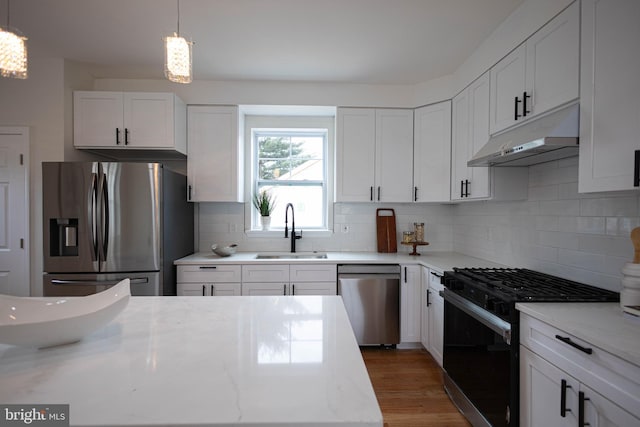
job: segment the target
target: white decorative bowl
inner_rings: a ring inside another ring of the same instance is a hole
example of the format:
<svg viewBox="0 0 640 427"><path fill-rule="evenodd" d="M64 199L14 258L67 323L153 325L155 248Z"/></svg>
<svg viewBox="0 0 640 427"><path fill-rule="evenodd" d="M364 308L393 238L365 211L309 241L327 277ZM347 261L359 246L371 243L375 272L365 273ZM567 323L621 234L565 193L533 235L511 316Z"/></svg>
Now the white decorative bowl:
<svg viewBox="0 0 640 427"><path fill-rule="evenodd" d="M226 257L236 253L237 245L238 244L233 244L228 246L220 247L219 248L217 244L213 244L211 247L212 251L216 254L222 257Z"/></svg>
<svg viewBox="0 0 640 427"><path fill-rule="evenodd" d="M127 306L130 296L130 279L125 279L103 292L82 297L51 297L41 298L0 295L0 343L21 346L42 348L75 342L94 331L104 326L112 320Z"/></svg>

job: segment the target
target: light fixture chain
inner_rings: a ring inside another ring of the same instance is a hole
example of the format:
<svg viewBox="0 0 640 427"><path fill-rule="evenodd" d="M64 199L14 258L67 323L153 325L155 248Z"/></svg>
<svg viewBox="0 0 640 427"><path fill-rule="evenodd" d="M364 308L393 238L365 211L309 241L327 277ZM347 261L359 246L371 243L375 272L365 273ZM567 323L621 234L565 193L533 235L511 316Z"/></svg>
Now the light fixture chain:
<svg viewBox="0 0 640 427"><path fill-rule="evenodd" d="M10 28L10 0L7 0L7 29Z"/></svg>
<svg viewBox="0 0 640 427"><path fill-rule="evenodd" d="M180 35L180 0L177 0L177 34Z"/></svg>

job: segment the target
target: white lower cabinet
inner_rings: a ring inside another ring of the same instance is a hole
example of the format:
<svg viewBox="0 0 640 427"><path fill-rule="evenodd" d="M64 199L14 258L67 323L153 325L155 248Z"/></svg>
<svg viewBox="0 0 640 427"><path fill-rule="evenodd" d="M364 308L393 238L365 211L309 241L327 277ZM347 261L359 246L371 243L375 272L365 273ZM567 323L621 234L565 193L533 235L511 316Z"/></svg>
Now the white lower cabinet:
<svg viewBox="0 0 640 427"><path fill-rule="evenodd" d="M220 264L214 265L179 265L177 268L177 296L232 296L241 294L241 267L237 265Z"/></svg>
<svg viewBox="0 0 640 427"><path fill-rule="evenodd" d="M444 299L438 294L444 287L440 283L441 273L422 266L421 273L422 271L421 320L421 342L423 346L432 356L441 367L443 360L443 344L444 322Z"/></svg>
<svg viewBox="0 0 640 427"><path fill-rule="evenodd" d="M574 426L611 427L640 426L640 368L568 333L521 313L520 380L520 427Z"/></svg>
<svg viewBox="0 0 640 427"><path fill-rule="evenodd" d="M248 264L242 266L242 295L337 295L337 266L333 264Z"/></svg>
<svg viewBox="0 0 640 427"><path fill-rule="evenodd" d="M237 296L241 295L241 283L179 283L177 288L179 296Z"/></svg>
<svg viewBox="0 0 640 427"><path fill-rule="evenodd" d="M429 351L438 364L442 367L443 363L443 349L444 327L444 298L438 293L444 290L444 286L440 283L440 279L443 273L432 270L429 273L429 300L430 304L429 311Z"/></svg>
<svg viewBox="0 0 640 427"><path fill-rule="evenodd" d="M401 265L401 272L400 295L400 339L401 343L421 343L421 266L417 265Z"/></svg>

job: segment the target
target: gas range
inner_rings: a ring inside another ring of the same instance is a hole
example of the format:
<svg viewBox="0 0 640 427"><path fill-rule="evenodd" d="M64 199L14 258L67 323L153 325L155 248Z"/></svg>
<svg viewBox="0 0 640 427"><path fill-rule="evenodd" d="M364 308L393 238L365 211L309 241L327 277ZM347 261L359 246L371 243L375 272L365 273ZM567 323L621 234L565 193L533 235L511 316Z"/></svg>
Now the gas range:
<svg viewBox="0 0 640 427"><path fill-rule="evenodd" d="M516 319L515 302L614 302L619 301L619 294L614 292L570 280L523 268L455 268L444 273L443 282L446 288L505 320L515 323Z"/></svg>
<svg viewBox="0 0 640 427"><path fill-rule="evenodd" d="M569 280L526 269L512 268L454 268L453 271L445 271L442 280L444 286L444 339L443 352L444 386L448 394L474 426L493 427L518 427L519 415L519 313L515 308L516 302L618 302L620 294Z"/></svg>

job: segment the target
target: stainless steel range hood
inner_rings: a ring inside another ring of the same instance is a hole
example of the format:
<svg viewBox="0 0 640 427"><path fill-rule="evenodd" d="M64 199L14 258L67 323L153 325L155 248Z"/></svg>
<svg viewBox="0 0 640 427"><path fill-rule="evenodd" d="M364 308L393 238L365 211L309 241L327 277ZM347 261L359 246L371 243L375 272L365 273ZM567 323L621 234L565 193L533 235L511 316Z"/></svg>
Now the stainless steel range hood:
<svg viewBox="0 0 640 427"><path fill-rule="evenodd" d="M490 138L486 145L478 151L468 163L468 166L525 166L578 155L579 115L579 104L574 104L570 106L502 133Z"/></svg>

